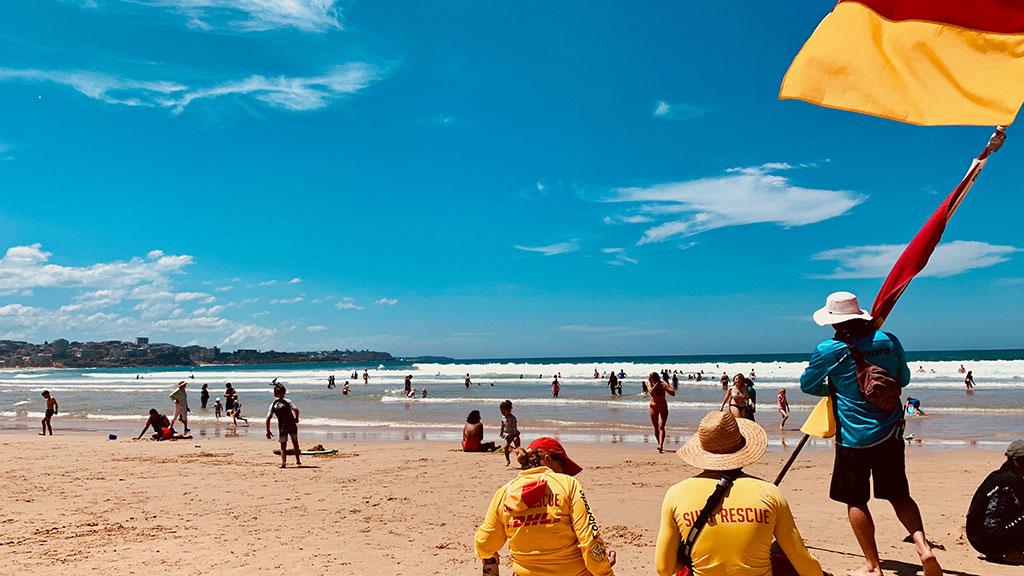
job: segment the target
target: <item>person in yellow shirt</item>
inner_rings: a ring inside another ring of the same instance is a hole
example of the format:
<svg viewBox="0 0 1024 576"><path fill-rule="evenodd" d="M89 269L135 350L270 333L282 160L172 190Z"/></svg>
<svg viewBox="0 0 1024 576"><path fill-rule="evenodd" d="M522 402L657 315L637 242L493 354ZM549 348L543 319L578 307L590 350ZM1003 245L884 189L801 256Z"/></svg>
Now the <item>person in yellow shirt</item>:
<svg viewBox="0 0 1024 576"><path fill-rule="evenodd" d="M475 555L487 562L492 560L508 540L512 560L512 571L517 576L614 576L615 552L607 550L590 505L581 486L573 477L583 469L569 458L561 444L555 439L543 437L533 441L526 450L517 450L519 464L524 468L516 478L495 492L484 519L475 536Z"/></svg>
<svg viewBox="0 0 1024 576"><path fill-rule="evenodd" d="M662 507L659 535L656 544L656 571L661 576L670 576L685 568L678 556L681 540L686 537L724 474L736 478L699 533L691 551L693 573L697 576L727 574L731 576L772 576L771 548L774 537L799 576L820 576L824 574L819 563L807 550L796 526L787 501L775 485L742 473L741 468L758 460L766 451L767 439L764 429L752 421L736 418L729 412L710 412L701 420L698 431L677 453L682 460L704 472L671 487L666 494Z"/></svg>

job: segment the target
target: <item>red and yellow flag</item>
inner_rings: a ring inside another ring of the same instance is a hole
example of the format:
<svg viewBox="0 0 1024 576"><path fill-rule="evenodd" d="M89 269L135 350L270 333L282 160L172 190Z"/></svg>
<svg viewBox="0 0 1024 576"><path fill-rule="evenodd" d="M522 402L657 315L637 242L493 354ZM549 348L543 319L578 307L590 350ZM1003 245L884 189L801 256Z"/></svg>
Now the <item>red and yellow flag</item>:
<svg viewBox="0 0 1024 576"><path fill-rule="evenodd" d="M821 23L797 55L783 81L780 98L799 99L824 106L864 113L919 125L1010 125L1024 100L1024 2L1017 0L841 0Z"/></svg>

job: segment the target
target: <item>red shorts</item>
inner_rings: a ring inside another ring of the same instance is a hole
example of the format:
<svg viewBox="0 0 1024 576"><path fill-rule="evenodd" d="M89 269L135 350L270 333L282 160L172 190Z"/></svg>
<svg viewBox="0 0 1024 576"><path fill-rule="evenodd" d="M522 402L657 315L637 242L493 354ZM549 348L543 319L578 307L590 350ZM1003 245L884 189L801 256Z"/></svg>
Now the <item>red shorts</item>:
<svg viewBox="0 0 1024 576"><path fill-rule="evenodd" d="M161 430L161 434L162 438L167 439L169 439L173 437L173 431L168 427L163 427Z"/></svg>

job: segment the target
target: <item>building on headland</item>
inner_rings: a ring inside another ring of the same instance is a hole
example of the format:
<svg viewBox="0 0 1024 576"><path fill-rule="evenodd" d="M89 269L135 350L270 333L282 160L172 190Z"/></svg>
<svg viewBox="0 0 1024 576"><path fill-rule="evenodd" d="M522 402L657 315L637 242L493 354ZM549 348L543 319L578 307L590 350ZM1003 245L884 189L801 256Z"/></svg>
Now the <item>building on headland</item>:
<svg viewBox="0 0 1024 576"><path fill-rule="evenodd" d="M147 337L136 337L135 341L135 345L141 347L145 347L149 345L149 338Z"/></svg>

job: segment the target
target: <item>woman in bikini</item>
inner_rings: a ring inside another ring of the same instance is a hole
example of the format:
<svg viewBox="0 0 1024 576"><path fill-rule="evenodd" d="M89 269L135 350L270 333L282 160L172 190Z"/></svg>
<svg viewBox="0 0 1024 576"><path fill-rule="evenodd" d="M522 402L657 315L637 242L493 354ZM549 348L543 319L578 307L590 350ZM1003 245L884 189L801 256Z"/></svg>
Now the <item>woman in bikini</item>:
<svg viewBox="0 0 1024 576"><path fill-rule="evenodd" d="M749 395L745 382L745 377L741 374L736 374L733 379L733 385L728 388L727 393L723 401L720 411L723 411L727 405L735 418L739 419L745 417Z"/></svg>
<svg viewBox="0 0 1024 576"><path fill-rule="evenodd" d="M663 446L665 439L665 428L668 416L668 406L666 398L666 393L675 397L675 391L667 382L663 382L660 376L656 371L649 374L648 385L648 389L650 396L649 412L658 445L658 449L659 453L663 452Z"/></svg>

